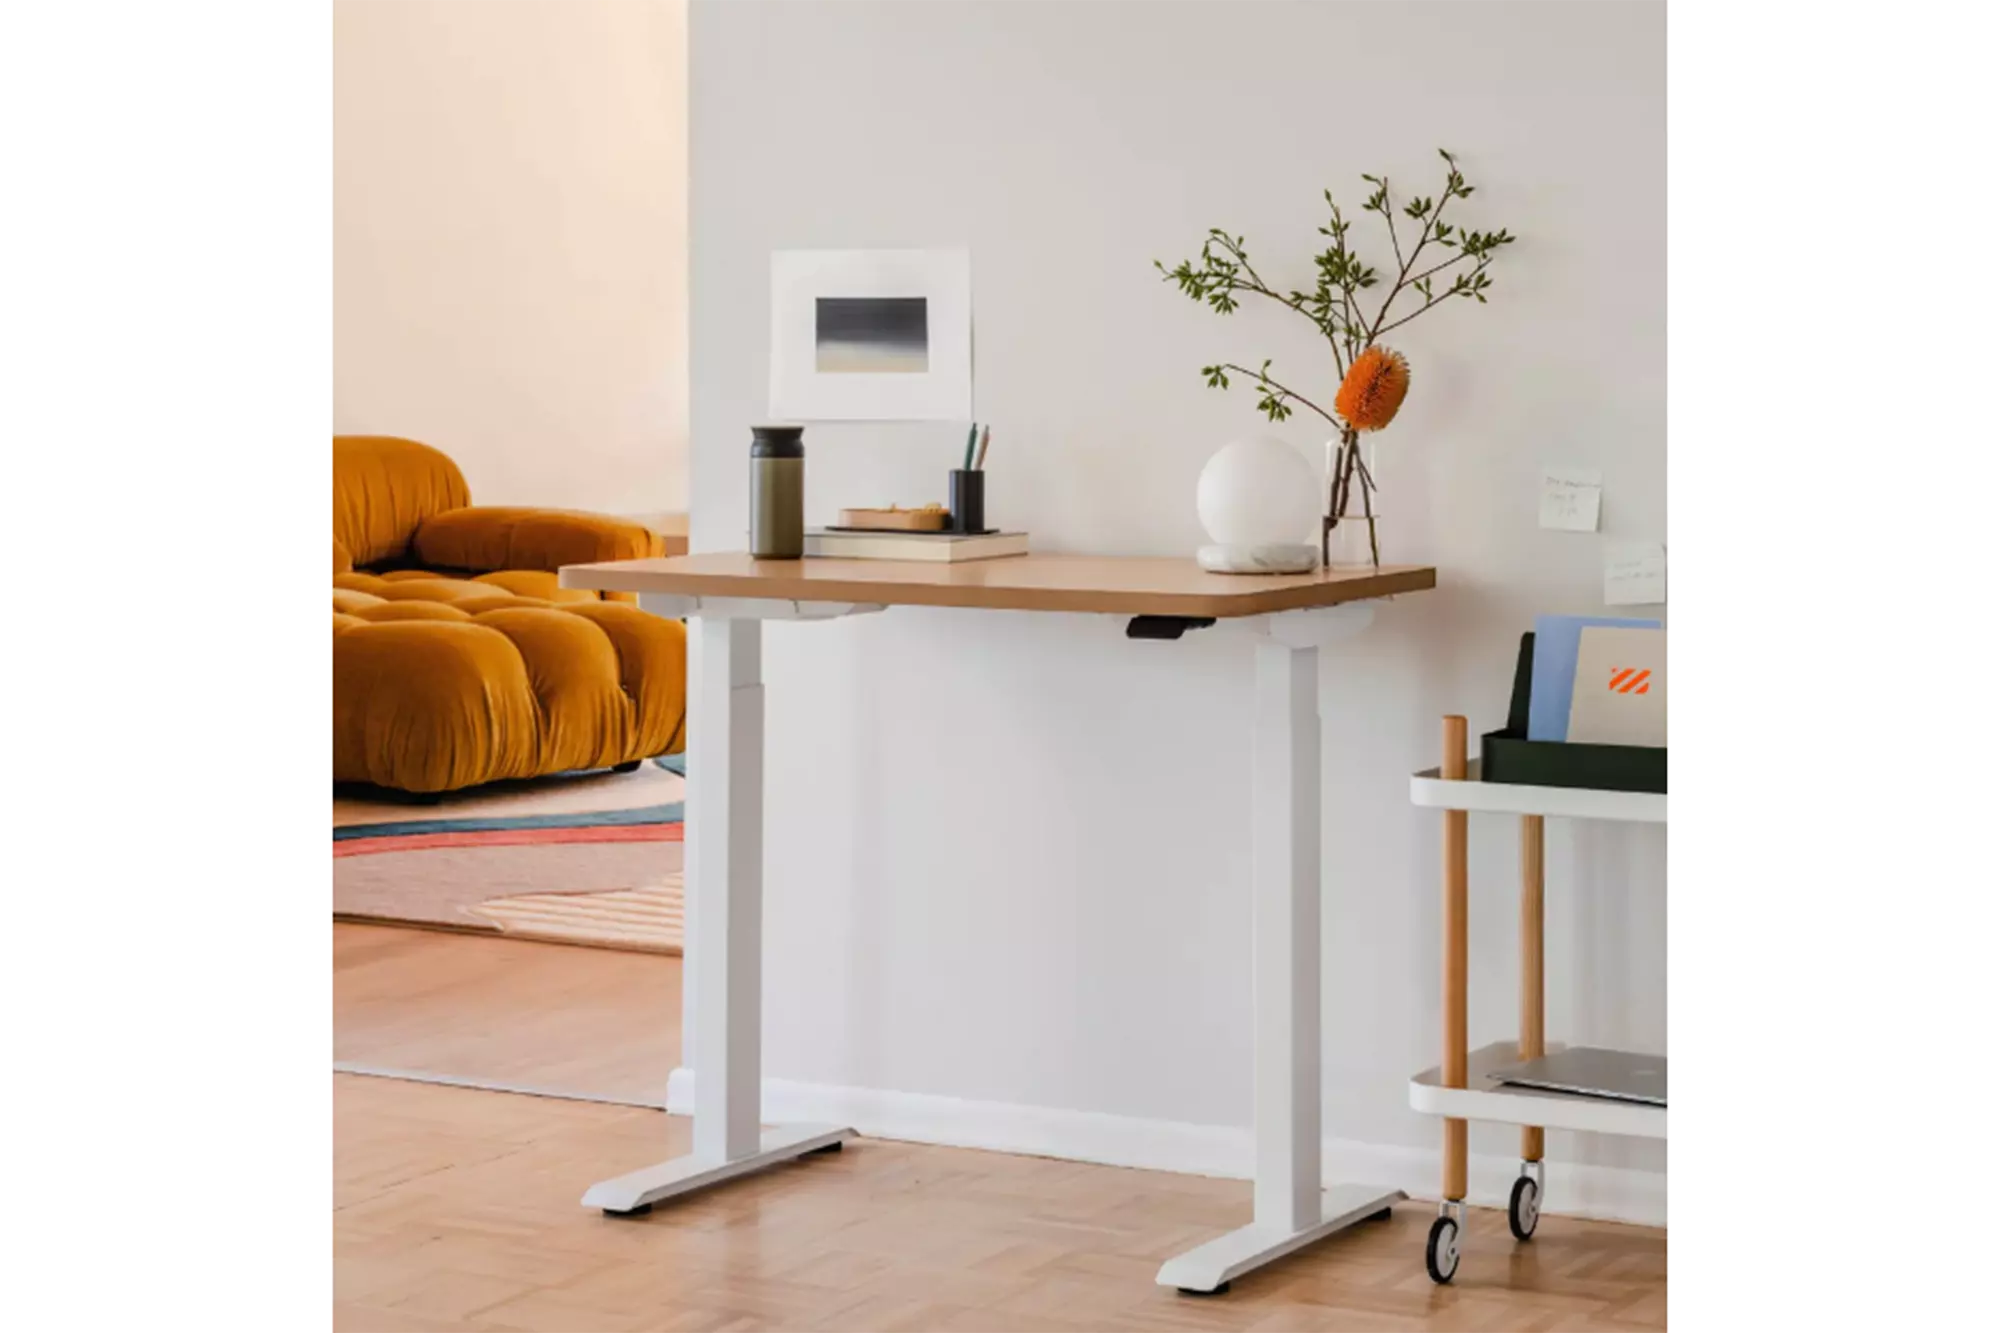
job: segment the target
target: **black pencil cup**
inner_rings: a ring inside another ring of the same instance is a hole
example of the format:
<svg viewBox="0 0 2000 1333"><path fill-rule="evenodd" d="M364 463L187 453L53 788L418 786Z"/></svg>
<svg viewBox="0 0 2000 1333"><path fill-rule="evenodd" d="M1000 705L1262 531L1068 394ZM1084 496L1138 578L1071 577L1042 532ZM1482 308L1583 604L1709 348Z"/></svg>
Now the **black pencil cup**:
<svg viewBox="0 0 2000 1333"><path fill-rule="evenodd" d="M954 469L949 476L949 506L952 531L960 533L982 533L987 531L984 512L984 487L985 473L981 470Z"/></svg>

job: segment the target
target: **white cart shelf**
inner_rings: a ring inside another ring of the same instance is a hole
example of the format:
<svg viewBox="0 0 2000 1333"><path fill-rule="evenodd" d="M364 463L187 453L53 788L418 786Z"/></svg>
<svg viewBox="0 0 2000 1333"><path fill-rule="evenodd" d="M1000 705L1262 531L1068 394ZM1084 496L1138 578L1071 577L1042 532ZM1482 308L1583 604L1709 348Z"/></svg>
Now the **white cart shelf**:
<svg viewBox="0 0 2000 1333"><path fill-rule="evenodd" d="M1667 1114L1665 1107L1506 1085L1494 1076L1500 1068L1563 1049L1545 1042L1543 955L1543 820L1551 817L1665 824L1668 815L1666 794L1482 782L1479 762L1467 760L1465 718L1445 718L1443 765L1412 775L1409 792L1414 806L1444 811L1444 1032L1441 1065L1414 1075L1408 1088L1411 1107L1444 1120L1442 1203L1427 1242L1426 1265L1433 1280L1447 1283L1456 1272L1465 1221L1468 1122L1476 1120L1521 1126L1523 1169L1509 1200L1509 1227L1519 1241L1531 1238L1539 1217L1545 1128L1666 1140ZM1518 816L1521 824L1521 943L1520 1038L1467 1050L1467 818L1472 811Z"/></svg>
<svg viewBox="0 0 2000 1333"><path fill-rule="evenodd" d="M1512 1042L1497 1042L1469 1053L1466 1088L1445 1086L1440 1068L1434 1067L1415 1076L1410 1083L1410 1104L1415 1110L1442 1117L1665 1140L1667 1136L1667 1110L1663 1107L1514 1086L1499 1082L1494 1071L1519 1063L1518 1045ZM1544 1053L1553 1054L1565 1049L1562 1043L1547 1043Z"/></svg>
<svg viewBox="0 0 2000 1333"><path fill-rule="evenodd" d="M1465 780L1444 779L1436 767L1414 774L1410 781L1411 802L1419 807L1464 811L1655 823L1667 823L1667 795L1663 793L1629 792L1483 782L1480 761L1469 761Z"/></svg>

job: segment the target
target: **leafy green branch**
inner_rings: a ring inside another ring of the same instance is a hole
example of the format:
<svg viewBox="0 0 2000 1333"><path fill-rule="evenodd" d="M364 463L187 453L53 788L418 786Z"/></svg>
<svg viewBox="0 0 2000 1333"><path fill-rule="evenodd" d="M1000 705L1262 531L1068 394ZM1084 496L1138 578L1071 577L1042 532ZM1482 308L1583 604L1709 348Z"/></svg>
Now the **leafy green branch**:
<svg viewBox="0 0 2000 1333"><path fill-rule="evenodd" d="M1342 235L1330 249L1315 258L1317 276L1313 292L1294 290L1280 292L1263 279L1248 256L1243 238L1212 228L1196 260L1184 260L1170 271L1157 259L1154 267L1192 299L1204 302L1223 315L1239 309L1238 292L1259 295L1307 317L1334 348L1337 367L1343 375L1347 366L1341 351L1358 350L1362 330L1352 298L1354 289L1374 284L1374 272L1359 265L1345 248L1344 227L1335 208L1334 220Z"/></svg>
<svg viewBox="0 0 2000 1333"><path fill-rule="evenodd" d="M1311 289L1273 287L1251 262L1245 237L1211 227L1198 255L1169 268L1157 259L1154 267L1186 295L1227 316L1240 308L1242 295L1262 296L1308 319L1331 348L1337 373L1343 379L1356 357L1386 334L1452 299L1469 298L1484 304L1493 282L1487 271L1496 252L1516 240L1507 230L1478 231L1443 220L1447 205L1475 194L1450 152L1438 149L1447 171L1440 195L1414 197L1396 205L1387 176L1362 174L1371 189L1361 209L1382 216L1396 264L1395 275L1372 315L1366 314L1367 295L1382 284L1382 274L1359 256L1349 240L1350 224L1328 189L1323 191L1329 217L1317 230L1328 243L1312 257L1313 279ZM1272 421L1282 421L1291 414L1287 403L1303 404L1342 429L1339 419L1301 394L1274 383L1266 374L1228 365L1203 369L1208 384L1227 389L1228 377L1215 371L1233 369L1256 380L1260 393L1257 406ZM1416 226L1407 250L1397 222L1398 214ZM1449 249L1450 256L1419 269L1419 258ZM1395 310L1407 293L1421 302L1413 309Z"/></svg>
<svg viewBox="0 0 2000 1333"><path fill-rule="evenodd" d="M1339 431L1345 428L1343 424L1304 396L1271 379L1268 372L1272 360L1267 358L1260 369L1254 371L1240 365L1225 363L1202 367L1208 386L1226 389L1230 386L1227 372L1232 371L1255 379L1261 393L1257 406L1273 422L1287 420L1293 412L1284 400L1289 399L1323 417Z"/></svg>
<svg viewBox="0 0 2000 1333"><path fill-rule="evenodd" d="M1420 225L1417 238L1406 260L1396 242L1395 217L1387 179L1364 175L1378 189L1362 207L1380 214L1388 227L1399 259L1399 272L1368 330L1366 345L1373 345L1381 334L1407 323L1448 299L1470 296L1484 305L1492 280L1484 274L1494 251L1515 239L1504 230L1483 233L1455 227L1441 220L1445 207L1453 199L1470 199L1476 188L1466 183L1451 153L1438 149L1448 169L1443 193L1434 200L1428 197L1412 198L1399 211ZM1412 278L1411 271L1425 248L1433 243L1456 253ZM1397 298L1407 289L1423 297L1423 306L1391 323L1387 320ZM1442 295L1434 293L1433 276L1467 260L1475 261L1472 271L1455 274L1451 284Z"/></svg>

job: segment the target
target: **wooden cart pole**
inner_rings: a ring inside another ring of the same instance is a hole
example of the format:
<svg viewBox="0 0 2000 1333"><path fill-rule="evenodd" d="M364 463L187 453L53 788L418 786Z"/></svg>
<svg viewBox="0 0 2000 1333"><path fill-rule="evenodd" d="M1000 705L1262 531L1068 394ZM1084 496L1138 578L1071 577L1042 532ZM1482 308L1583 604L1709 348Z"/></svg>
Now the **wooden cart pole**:
<svg viewBox="0 0 2000 1333"><path fill-rule="evenodd" d="M1521 878L1520 937L1521 958L1519 1058L1526 1060L1544 1056L1544 818L1539 815L1523 815L1521 820L1520 849ZM1539 1162L1544 1154L1544 1128L1525 1125L1521 1131L1521 1154L1524 1161Z"/></svg>
<svg viewBox="0 0 2000 1333"><path fill-rule="evenodd" d="M1463 809L1444 812L1443 871L1443 931L1444 937L1442 1082L1445 1087L1462 1089L1467 1086L1468 1035L1467 1030L1467 848L1468 814ZM1467 1194L1467 1122L1463 1119L1444 1119L1442 1196L1448 1201L1461 1202ZM1467 771L1467 720L1462 715L1443 718L1443 750L1440 777L1464 781Z"/></svg>

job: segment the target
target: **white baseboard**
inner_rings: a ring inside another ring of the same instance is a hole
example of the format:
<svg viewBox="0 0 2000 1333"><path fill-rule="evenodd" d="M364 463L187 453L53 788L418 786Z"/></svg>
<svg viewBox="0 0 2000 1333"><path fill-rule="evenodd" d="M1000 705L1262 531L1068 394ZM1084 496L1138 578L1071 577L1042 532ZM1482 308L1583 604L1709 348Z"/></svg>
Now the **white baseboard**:
<svg viewBox="0 0 2000 1333"><path fill-rule="evenodd" d="M763 1118L769 1122L807 1122L849 1125L865 1136L1246 1180L1252 1171L1252 1147L1248 1127L1214 1126L902 1092L768 1079L763 1082ZM1544 1212L1655 1226L1667 1223L1667 1181L1663 1173L1554 1161L1545 1176ZM1418 1199L1436 1199L1440 1167L1439 1150L1328 1139L1323 1143L1326 1183L1342 1181L1403 1190ZM1472 1156L1467 1170L1470 1203L1504 1208L1519 1166L1514 1157ZM695 1071L677 1067L669 1078L666 1101L670 1114L692 1114Z"/></svg>

